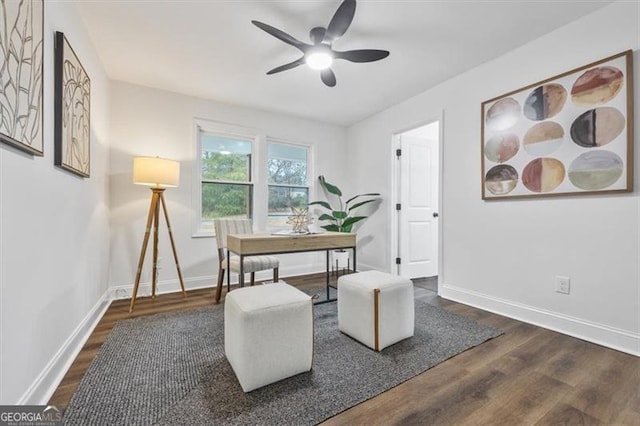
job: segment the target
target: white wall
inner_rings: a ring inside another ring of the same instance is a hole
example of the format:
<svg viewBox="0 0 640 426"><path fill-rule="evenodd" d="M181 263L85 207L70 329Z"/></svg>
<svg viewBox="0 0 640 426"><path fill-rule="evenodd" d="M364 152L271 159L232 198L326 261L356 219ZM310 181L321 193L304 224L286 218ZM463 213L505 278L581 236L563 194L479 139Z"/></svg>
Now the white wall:
<svg viewBox="0 0 640 426"><path fill-rule="evenodd" d="M640 205L638 172L640 157L636 148L635 192L628 194L482 202L480 191L480 104L485 100L628 49L634 49L635 73L635 143L637 148L640 130L638 63L640 5L636 2L617 2L433 88L351 127L348 132L350 161L357 163L355 178L356 189L367 187L383 188L387 196L384 204L361 231L371 234L371 247L358 253L363 262L388 271L391 267L390 232L387 225L392 221L389 205L392 134L439 117L444 110L443 204L440 211L443 230L443 267L440 291L443 296L539 324L634 353L640 353L639 298L639 238ZM571 295L554 293L555 275L571 276Z"/></svg>
<svg viewBox="0 0 640 426"><path fill-rule="evenodd" d="M44 403L65 369L64 363L73 358L75 339L99 308L108 287L109 227L107 170L109 153L108 147L109 82L72 4L46 1L44 31L44 157L33 157L20 153L4 145L0 146L0 304L1 314L0 337L0 404ZM86 70L91 80L91 178L83 179L53 166L53 108L54 102L53 67L54 31L63 31Z"/></svg>
<svg viewBox="0 0 640 426"><path fill-rule="evenodd" d="M192 180L194 152L194 118L203 119L252 128L275 138L314 145L316 157L315 175L324 174L337 183L345 180L346 129L340 127L268 112L238 107L121 82L113 82L111 96L111 161L110 165L111 237L111 286L116 289L116 296L129 295L133 284L151 195L149 188L132 184L132 159L136 156L158 156L179 160L181 164L180 187L166 190L165 196L181 267L187 288L215 285L217 273L217 246L214 238L192 238ZM179 289L166 229L161 221L159 255L163 259L159 279L159 291L169 291ZM323 270L322 256L318 254L281 256L281 276ZM148 295L151 272L151 249L149 249L144 267L140 295Z"/></svg>
<svg viewBox="0 0 640 426"><path fill-rule="evenodd" d="M355 125L346 132L343 128L271 113L241 108L122 83L110 84L71 2L47 2L45 24L45 157L32 157L0 145L0 404L43 403L74 356L83 335L106 304L107 287L132 286L149 198L149 189L131 184L131 159L137 155L160 155L182 161L182 186L166 193L182 267L189 286L212 285L217 271L214 238L191 239L191 162L193 150L192 117L258 128L275 137L316 145L317 174L324 174L348 193L382 189L386 197L382 206L359 230L359 264L390 271L390 171L392 134L440 117L444 109L444 204L441 208L444 244L444 282L439 290L445 296L633 352L639 353L640 198L638 190L631 194L482 203L479 190L480 168L480 103L484 100L628 48L635 49L636 77L638 73L639 13L637 2L618 2ZM53 166L53 32L64 31L92 80L91 126L92 140L91 179L81 179ZM295 273L323 265L318 256L285 257L282 271ZM169 290L176 283L165 234L160 241L161 256L166 258L160 278ZM572 276L572 295L566 296L553 293L553 277L560 274ZM638 142L640 107L635 107L636 147ZM636 171L640 166L640 149L636 149ZM640 84L636 81L635 104L639 100ZM524 254L530 254L536 262L527 261Z"/></svg>

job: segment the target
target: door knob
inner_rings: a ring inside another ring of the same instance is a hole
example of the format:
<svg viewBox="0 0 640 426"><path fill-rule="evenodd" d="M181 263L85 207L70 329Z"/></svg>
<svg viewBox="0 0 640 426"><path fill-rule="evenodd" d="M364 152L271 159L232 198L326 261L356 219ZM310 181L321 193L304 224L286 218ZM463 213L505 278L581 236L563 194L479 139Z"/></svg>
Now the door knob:
<svg viewBox="0 0 640 426"><path fill-rule="evenodd" d="M436 211L435 213L434 211L433 216L435 218L439 217L439 215Z"/></svg>

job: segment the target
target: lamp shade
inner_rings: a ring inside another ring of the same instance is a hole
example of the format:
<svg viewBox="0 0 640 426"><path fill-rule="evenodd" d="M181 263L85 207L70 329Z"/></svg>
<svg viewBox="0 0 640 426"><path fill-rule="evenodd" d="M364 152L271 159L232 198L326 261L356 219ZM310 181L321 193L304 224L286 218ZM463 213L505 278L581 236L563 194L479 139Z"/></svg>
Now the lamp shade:
<svg viewBox="0 0 640 426"><path fill-rule="evenodd" d="M179 185L179 174L180 166L179 162L173 160L165 159L158 157L135 157L133 163L133 182L136 184L160 187L175 187Z"/></svg>

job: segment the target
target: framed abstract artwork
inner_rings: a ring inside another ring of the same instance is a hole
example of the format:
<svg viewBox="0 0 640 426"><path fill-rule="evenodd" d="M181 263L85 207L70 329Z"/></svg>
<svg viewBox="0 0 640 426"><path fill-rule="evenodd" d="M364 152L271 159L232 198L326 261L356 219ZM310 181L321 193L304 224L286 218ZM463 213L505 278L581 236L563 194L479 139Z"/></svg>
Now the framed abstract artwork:
<svg viewBox="0 0 640 426"><path fill-rule="evenodd" d="M55 126L55 150L54 161L55 165L81 176L90 177L90 80L81 63L62 32L55 32L55 86L54 90L55 104L55 112L54 116Z"/></svg>
<svg viewBox="0 0 640 426"><path fill-rule="evenodd" d="M28 153L39 156L43 155L43 26L44 0L10 1L0 1L0 43L3 59L0 69L0 141Z"/></svg>
<svg viewBox="0 0 640 426"><path fill-rule="evenodd" d="M629 50L483 102L481 108L481 142L482 196L484 200L494 199L607 193L633 191L633 124L632 51Z"/></svg>

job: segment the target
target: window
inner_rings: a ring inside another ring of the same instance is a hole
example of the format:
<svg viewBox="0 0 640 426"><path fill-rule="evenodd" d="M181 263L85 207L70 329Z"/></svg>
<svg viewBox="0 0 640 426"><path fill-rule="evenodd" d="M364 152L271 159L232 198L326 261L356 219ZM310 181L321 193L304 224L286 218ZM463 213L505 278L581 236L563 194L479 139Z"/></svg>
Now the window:
<svg viewBox="0 0 640 426"><path fill-rule="evenodd" d="M200 141L201 204L200 225L200 231L213 231L213 219L222 217L251 218L253 207L252 158L252 141L239 138L200 132Z"/></svg>
<svg viewBox="0 0 640 426"><path fill-rule="evenodd" d="M263 230L289 227L287 220L292 213L291 207L306 207L312 190L312 146L273 139L255 130L195 119L196 159L193 180L193 236L213 236L213 219L224 217L253 218L255 228Z"/></svg>
<svg viewBox="0 0 640 426"><path fill-rule="evenodd" d="M267 174L268 178L268 227L287 227L286 220L292 213L291 207L306 207L309 201L308 166L308 147L272 142L268 142Z"/></svg>

